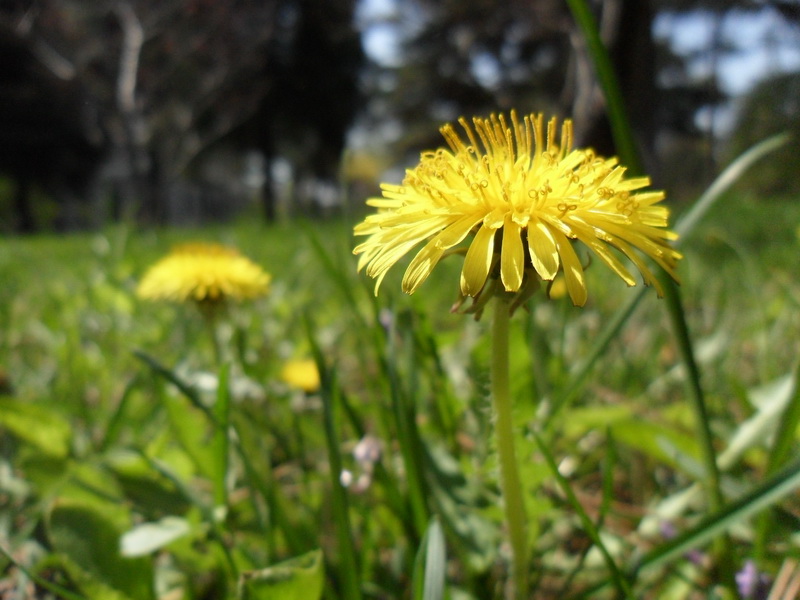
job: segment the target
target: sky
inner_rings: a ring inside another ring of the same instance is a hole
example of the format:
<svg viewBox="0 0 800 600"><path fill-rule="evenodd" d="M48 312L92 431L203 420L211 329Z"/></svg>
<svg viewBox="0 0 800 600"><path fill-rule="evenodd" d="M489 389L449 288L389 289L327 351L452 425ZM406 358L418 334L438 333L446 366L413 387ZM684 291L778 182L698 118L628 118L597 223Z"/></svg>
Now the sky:
<svg viewBox="0 0 800 600"><path fill-rule="evenodd" d="M722 33L725 40L735 45L740 50L721 59L718 66L721 86L727 93L737 96L747 92L755 83L769 75L787 71L800 69L800 31L791 29L773 11L765 10L758 13L743 13L731 12L724 18ZM400 13L406 22L409 6L404 0L361 0L356 17L363 31L362 38L365 51L374 62L387 67L397 66L400 61L400 41L397 27L391 20ZM710 48L715 24L706 13L697 11L680 16L660 15L654 23L654 33L661 38L667 38L675 49L681 53L698 53L691 66L692 73L699 76L707 73L712 63L709 54L702 52ZM484 70L480 76L491 81L491 64L477 65Z"/></svg>
<svg viewBox="0 0 800 600"><path fill-rule="evenodd" d="M732 95L740 95L748 91L755 83L772 74L800 69L800 31L793 31L773 11L765 10L758 13L732 13L723 20L722 34L725 41L741 49L734 54L720 57L719 74L723 90ZM695 13L683 16L660 16L653 25L656 36L668 38L679 53L701 53L711 47L715 23L707 13ZM693 68L696 75L706 74L711 64L711 58L707 55L694 62Z"/></svg>

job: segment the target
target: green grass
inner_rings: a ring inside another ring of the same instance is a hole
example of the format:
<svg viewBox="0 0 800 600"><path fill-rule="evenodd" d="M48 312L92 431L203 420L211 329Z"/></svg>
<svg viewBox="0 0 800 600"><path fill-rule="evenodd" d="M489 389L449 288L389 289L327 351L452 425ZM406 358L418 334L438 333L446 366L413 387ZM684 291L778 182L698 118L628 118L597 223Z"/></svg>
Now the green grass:
<svg viewBox="0 0 800 600"><path fill-rule="evenodd" d="M119 226L95 234L0 239L0 368L3 372L0 546L5 554L3 584L19 590L35 583L43 597L113 598L292 598L292 582L308 593L325 573L324 598L500 598L507 573L488 400L489 351L485 323L451 313L460 260L448 259L412 298L398 292L401 269L389 275L377 300L370 282L355 273L349 222L324 222L261 227L251 223L206 229L141 232ZM716 452L728 461L721 468L724 511L711 515L700 494L672 515L665 501L691 491L703 477L695 426L665 305L650 292L590 369L590 376L569 404L542 429L536 411L563 393L606 322L633 292L599 268L588 269L590 302L583 310L538 296L511 321L511 385L533 554L530 575L534 597L613 597L621 576L637 598L701 598L719 581L713 565L696 565L683 556L688 547L710 552L709 538L728 530L733 570L750 557L774 577L784 560L799 553L796 502L785 496L797 487L797 466L780 471L798 450L796 416L782 408L796 390L800 289L796 275L798 203L730 195L716 206L685 245L681 288L706 398ZM186 307L138 301L133 292L144 270L177 242L201 239L233 244L274 275L272 293L265 299L235 307L221 331L229 366L220 379L200 317ZM316 357L325 370L320 394L304 395L279 381L280 368L289 357ZM358 463L352 449L366 434L380 441L382 456L376 464ZM138 536L123 538L140 550L135 558L120 557L116 541L133 530ZM337 486L340 468L351 472L356 483L346 489ZM665 527L686 533L674 541L661 534ZM770 456L779 422L780 457ZM548 469L558 463L559 479Z"/></svg>

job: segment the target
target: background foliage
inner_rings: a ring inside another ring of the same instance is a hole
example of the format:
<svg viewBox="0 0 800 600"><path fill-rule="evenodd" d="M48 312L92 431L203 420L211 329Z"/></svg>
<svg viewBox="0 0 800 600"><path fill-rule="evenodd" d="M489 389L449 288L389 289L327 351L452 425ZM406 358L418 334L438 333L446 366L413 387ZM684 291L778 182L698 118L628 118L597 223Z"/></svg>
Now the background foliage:
<svg viewBox="0 0 800 600"><path fill-rule="evenodd" d="M379 299L353 269L351 218L257 224L252 217L221 227L146 229L140 223L216 218L239 197L249 217L255 214L253 193L262 185L260 212L274 221L290 205L309 214L362 202L378 172L430 139L431 121L523 103L574 114L585 140L602 149L610 140L585 40L561 3L406 3L388 19L398 48L365 65L351 17L366 6L338 2L334 16L313 1L116 3L3 2L3 53L13 58L1 96L8 119L0 162L9 229L125 218L87 234L0 239L0 543L3 595L51 598L502 598L507 578L507 558L487 397L489 352L483 323L450 313L459 265L446 260L416 296L403 296L392 273ZM763 154L747 180L731 170L677 216L713 204L702 220L680 220L682 295L636 303L636 295L589 268L590 304L577 310L554 287L551 300L537 296L512 322L512 378L533 553L530 566L536 598L789 598L798 582L798 365L796 260L800 219L785 155ZM687 14L713 22L711 64L728 53L725 21L736 13L726 2L603 2L592 5L616 64L645 161L659 156L672 197L707 182L721 156L719 115L725 92L716 68L697 74L698 57L679 53L656 34L655 19ZM144 270L178 241L215 240L236 246L274 275L272 292L259 302L233 306L217 331L224 350L218 361L202 318L188 307L141 303L133 293ZM729 147L742 149L797 121L792 103L757 90ZM298 390L280 376L288 361L313 359L322 381L317 391ZM791 2L740 2L734 10L795 22ZM710 498L701 425L720 475L718 499ZM677 172L665 157L664 140L680 139ZM338 164L346 128L355 118L347 159ZM792 90L792 76L784 75L769 84ZM324 111L315 110L315 93L330 97ZM268 162L269 169L250 169L248 156ZM688 336L674 333L676 320L687 324ZM62 202L76 193L91 204ZM52 170L31 167L44 157Z"/></svg>

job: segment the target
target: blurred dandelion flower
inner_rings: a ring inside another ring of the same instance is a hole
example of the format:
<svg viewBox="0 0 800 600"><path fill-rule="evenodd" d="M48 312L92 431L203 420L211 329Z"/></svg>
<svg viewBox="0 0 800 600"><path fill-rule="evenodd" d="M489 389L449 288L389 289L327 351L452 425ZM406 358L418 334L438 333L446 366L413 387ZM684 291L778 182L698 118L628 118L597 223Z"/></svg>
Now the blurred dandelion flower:
<svg viewBox="0 0 800 600"><path fill-rule="evenodd" d="M320 387L320 375L315 361L310 359L294 359L287 362L284 366L280 375L280 379L289 386L310 393L316 392Z"/></svg>
<svg viewBox="0 0 800 600"><path fill-rule="evenodd" d="M137 288L137 295L141 298L151 300L166 300L180 302L194 301L200 305L218 304L230 299L234 300L251 299L268 293L270 276L257 265L232 248L217 244L200 242L176 246L167 256L155 264L148 270Z"/></svg>
<svg viewBox="0 0 800 600"><path fill-rule="evenodd" d="M678 236L668 229L668 209L658 203L666 197L662 191L638 191L650 184L649 177L625 178L625 170L615 159L599 157L590 149L572 149L573 133L571 120L564 121L559 137L555 117L545 125L542 114L525 116L521 122L514 111L508 120L504 114L473 118L472 125L460 118L466 139L461 138L450 123L440 129L449 147L422 153L419 164L408 171L401 185L382 184L382 197L366 201L379 210L354 228L357 236L370 236L353 251L360 255L358 267L376 280L375 294L388 270L419 243L428 240L408 266L401 285L405 293L413 293L430 274L440 259L472 233L462 269L460 285L463 296L479 296L488 279L499 279L506 292L523 292L541 280L552 281L560 271L564 274L567 290L574 304L583 305L587 298L584 269L571 241L578 240L631 287L637 282L612 248L628 258L640 272L646 284L653 284L661 295L660 286L640 254L650 257L677 281L676 264L682 255L668 245Z"/></svg>

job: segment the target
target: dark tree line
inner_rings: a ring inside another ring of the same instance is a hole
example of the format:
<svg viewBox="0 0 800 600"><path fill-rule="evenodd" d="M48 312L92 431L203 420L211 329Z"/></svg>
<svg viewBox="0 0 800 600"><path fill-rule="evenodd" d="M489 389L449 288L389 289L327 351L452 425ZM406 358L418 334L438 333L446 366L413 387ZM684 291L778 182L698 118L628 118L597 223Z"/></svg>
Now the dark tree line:
<svg viewBox="0 0 800 600"><path fill-rule="evenodd" d="M356 120L363 131L383 131L378 125L393 122L400 136L375 142L413 160L418 149L441 144L436 125L459 116L516 108L572 116L581 144L590 144L605 155L615 153L603 101L584 41L563 0L398 0L392 21L403 42L395 65L379 65L366 62L354 20L355 0L0 0L0 174L13 183L13 194L0 205L0 230L32 230L38 223L33 199L47 196L62 200L61 222L66 226L88 212L94 220L133 218L148 224L184 220L193 201L208 215L219 217L234 210L237 196L231 177L218 189L206 181L209 164L256 149L266 162L261 211L268 220L276 217L276 203L270 165L280 160L292 167L294 211L311 213L324 195L334 189L348 129ZM800 3L796 0L592 0L591 5L613 59L648 171L664 186L714 171L715 123L698 128L698 110L711 111L728 101L719 82L715 61L740 49L722 34L727 16L771 11L785 23L800 24ZM706 57L680 54L654 32L654 21L661 15L709 14L716 23ZM699 77L689 66L706 58L711 66Z"/></svg>
<svg viewBox="0 0 800 600"><path fill-rule="evenodd" d="M265 156L290 155L295 170L309 178L334 178L346 131L357 108L357 79L362 57L358 34L352 25L353 0L336 2L334 11L325 0L59 0L5 0L0 3L0 84L4 106L0 126L0 171L16 182L16 203L10 228L32 230L35 226L32 188L59 198L89 198L88 181L101 185L92 192L103 200L91 209L112 218L134 217L143 222L160 223L183 217L173 213L182 184L202 177L202 162L213 152L226 147L260 150ZM266 218L274 216L270 191L264 190Z"/></svg>
<svg viewBox="0 0 800 600"><path fill-rule="evenodd" d="M579 143L591 145L604 154L615 153L602 95L584 42L564 0L522 0L461 2L457 0L409 0L406 4L414 7L412 20L397 16L399 30L407 20L400 68L388 67L371 75L387 98L374 119L397 118L404 133L395 143L412 158L418 149L439 143L435 124L465 115L515 108L572 116ZM723 36L725 20L732 15L757 15L767 12L778 15L785 24L799 24L800 3L794 0L595 0L591 3L604 42L609 49L646 168L662 185L705 184L717 169L715 146L719 134L713 122L704 129L697 125L700 110L713 115L729 101L717 75L721 58L743 51L735 41ZM654 27L657 17L692 15L714 22L711 43L701 51L705 56L678 53L671 45L671 39L657 36ZM699 59L708 64L704 70L693 69Z"/></svg>

